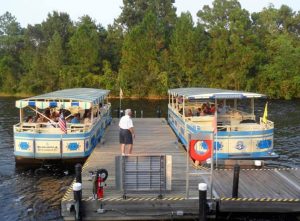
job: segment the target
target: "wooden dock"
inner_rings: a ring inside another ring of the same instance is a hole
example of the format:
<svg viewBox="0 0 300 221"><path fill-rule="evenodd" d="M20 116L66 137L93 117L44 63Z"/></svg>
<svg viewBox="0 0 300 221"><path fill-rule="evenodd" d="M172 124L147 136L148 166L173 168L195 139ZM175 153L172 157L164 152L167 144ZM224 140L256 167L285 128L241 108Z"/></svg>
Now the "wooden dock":
<svg viewBox="0 0 300 221"><path fill-rule="evenodd" d="M177 141L176 137L168 125L165 119L152 118L144 118L140 119L134 119L134 124L136 132L136 139L134 145L134 155L148 154L153 155L172 155L172 187L170 191L163 192L163 198L157 198L158 194L148 193L136 193L128 194L127 198L123 200L123 191L116 189L115 164L115 157L120 155L120 149L118 140L118 119L113 119L112 125L106 130L103 140L95 149L84 165L82 173L82 192L83 212L84 220L138 220L189 219L198 217L198 193L197 184L203 182L209 184L209 175L202 175L190 176L190 198L186 199L186 152ZM220 213L225 212L268 212L291 213L300 212L300 169L296 168L284 169L243 169L240 171L239 190L239 198L231 198L233 170L229 169L215 170L213 174L214 185L213 188L213 196L210 205L212 212L216 212ZM107 169L109 174L106 184L103 201L94 200L92 193L92 184L89 171L94 171L103 168ZM61 206L62 216L67 220L74 220L74 214L68 210L73 202L72 184L61 201ZM190 172L195 173L201 173L206 171L204 169L200 170L194 169L192 163L190 163ZM103 213L96 213L100 207L106 211Z"/></svg>

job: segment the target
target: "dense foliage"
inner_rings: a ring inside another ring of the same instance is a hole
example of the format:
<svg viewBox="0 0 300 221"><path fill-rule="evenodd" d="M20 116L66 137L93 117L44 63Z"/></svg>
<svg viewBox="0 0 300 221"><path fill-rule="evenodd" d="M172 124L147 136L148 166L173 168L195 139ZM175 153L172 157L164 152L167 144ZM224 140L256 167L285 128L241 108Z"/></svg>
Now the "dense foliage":
<svg viewBox="0 0 300 221"><path fill-rule="evenodd" d="M197 86L222 88L251 91L255 91L267 94L273 98L282 98L291 99L300 96L300 12L297 13L284 4L278 10L271 5L260 12L250 14L247 10L243 9L237 0L214 0L212 7L206 5L197 13L198 21L195 25L189 12L176 16L176 9L174 5L174 0L123 0L122 12L112 25L106 28L96 23L87 15L80 18L77 22L71 21L69 15L65 13L53 12L40 24L32 25L22 28L14 16L8 12L0 16L0 92L8 94L36 94L65 88L78 87L96 87L109 89L117 96L120 86L126 96L165 96L168 88Z"/></svg>

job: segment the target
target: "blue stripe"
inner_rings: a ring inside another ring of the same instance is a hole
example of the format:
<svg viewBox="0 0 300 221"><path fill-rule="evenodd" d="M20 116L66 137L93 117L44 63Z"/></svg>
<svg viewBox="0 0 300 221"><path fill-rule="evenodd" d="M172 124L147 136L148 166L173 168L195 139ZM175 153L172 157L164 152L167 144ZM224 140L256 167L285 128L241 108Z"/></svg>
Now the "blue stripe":
<svg viewBox="0 0 300 221"><path fill-rule="evenodd" d="M178 136L180 140L186 147L187 143L187 142L183 135L178 132L175 126L172 122L169 121L169 123L171 127L177 136L177 138Z"/></svg>
<svg viewBox="0 0 300 221"><path fill-rule="evenodd" d="M274 134L269 134L268 136L264 135L258 136L260 135L256 136L233 136L229 137L223 136L215 136L215 139L222 140L234 140L241 139L245 140L256 139L269 139L269 136L271 136Z"/></svg>
<svg viewBox="0 0 300 221"><path fill-rule="evenodd" d="M50 103L49 101L49 106L52 107L57 107L57 102L53 101L51 101Z"/></svg>
<svg viewBox="0 0 300 221"><path fill-rule="evenodd" d="M220 131L216 134L219 136L247 136L251 135L249 136L256 135L268 135L266 134L272 135L273 133L273 129L269 129L269 130L250 131L232 131L228 132L224 131Z"/></svg>
<svg viewBox="0 0 300 221"><path fill-rule="evenodd" d="M79 106L79 102L71 102L71 106Z"/></svg>
<svg viewBox="0 0 300 221"><path fill-rule="evenodd" d="M176 114L173 110L169 109L170 112L173 113L174 117L181 123L184 124L184 120Z"/></svg>
<svg viewBox="0 0 300 221"><path fill-rule="evenodd" d="M225 153L217 153L218 159L228 159L243 158L247 159L260 158L277 158L278 156L279 155L275 154L270 155L268 150L265 152L248 152L243 155L244 154L237 154L229 153L231 154ZM214 159L216 159L216 152L214 155Z"/></svg>
<svg viewBox="0 0 300 221"><path fill-rule="evenodd" d="M224 137L231 136L245 136L262 135L273 135L273 133L274 129L270 129L268 130L250 131L228 131L230 132L224 131L219 131L217 132L217 136L221 137L224 136ZM197 130L191 126L192 125L187 124L187 129L192 133L204 133L209 131Z"/></svg>
<svg viewBox="0 0 300 221"><path fill-rule="evenodd" d="M31 106L35 107L36 106L36 102L34 101L30 101L29 100L28 105Z"/></svg>

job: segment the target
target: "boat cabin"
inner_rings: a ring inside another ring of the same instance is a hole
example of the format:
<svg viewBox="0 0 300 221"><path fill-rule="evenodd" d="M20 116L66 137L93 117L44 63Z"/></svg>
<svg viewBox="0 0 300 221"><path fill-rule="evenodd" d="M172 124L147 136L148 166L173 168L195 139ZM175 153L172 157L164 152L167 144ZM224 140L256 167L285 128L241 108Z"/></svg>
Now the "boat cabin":
<svg viewBox="0 0 300 221"><path fill-rule="evenodd" d="M36 96L16 101L16 106L20 111L20 120L14 127L14 132L15 152L16 159L26 158L41 159L83 158L88 156L96 145L100 140L106 127L111 122L111 105L108 101L109 90L86 88L75 88L51 92L46 94Z"/></svg>
<svg viewBox="0 0 300 221"><path fill-rule="evenodd" d="M246 159L271 158L278 155L273 153L273 138L274 122L255 115L255 99L266 98L266 95L255 93L219 89L205 88L178 88L168 90L169 97L168 112L168 121L176 134L184 145L188 145L190 138L192 134L206 134L211 133L214 140L215 157L223 159ZM197 147L199 152L205 152L208 146L204 144Z"/></svg>

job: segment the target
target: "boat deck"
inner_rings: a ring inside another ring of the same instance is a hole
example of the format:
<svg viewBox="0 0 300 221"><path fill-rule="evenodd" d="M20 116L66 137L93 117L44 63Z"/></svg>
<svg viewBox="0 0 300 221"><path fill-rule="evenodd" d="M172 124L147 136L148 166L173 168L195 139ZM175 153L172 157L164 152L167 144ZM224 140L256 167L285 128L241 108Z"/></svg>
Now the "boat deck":
<svg viewBox="0 0 300 221"><path fill-rule="evenodd" d="M143 193L137 194L127 193L127 199L123 199L123 192L116 188L115 179L115 157L120 155L120 151L118 133L118 119L113 119L111 126L107 128L102 141L94 150L84 165L82 173L82 195L84 220L142 220L175 219L193 218L198 217L198 191L197 187L198 183L203 182L209 183L209 175L202 175L190 176L190 199L186 199L186 152L177 141L176 136L168 125L165 119L151 118L145 118L141 119L134 119L136 134L133 152L138 155L148 154L149 155L172 155L172 189L163 193L163 199L158 198L158 193ZM231 198L233 173L232 169L214 170L214 185L213 192L214 204L218 204L218 212L300 212L300 169L296 168L291 169L243 169L240 171L239 190L239 198ZM104 198L102 201L94 200L92 196L92 183L89 171L94 171L103 168L107 169L109 174L104 192ZM68 208L73 202L72 184L61 201L62 215L65 220L74 220L74 214L69 212ZM190 162L190 172L204 173L206 170L195 170ZM97 213L97 209L101 207L107 212L101 214ZM176 211L183 211L183 216Z"/></svg>

